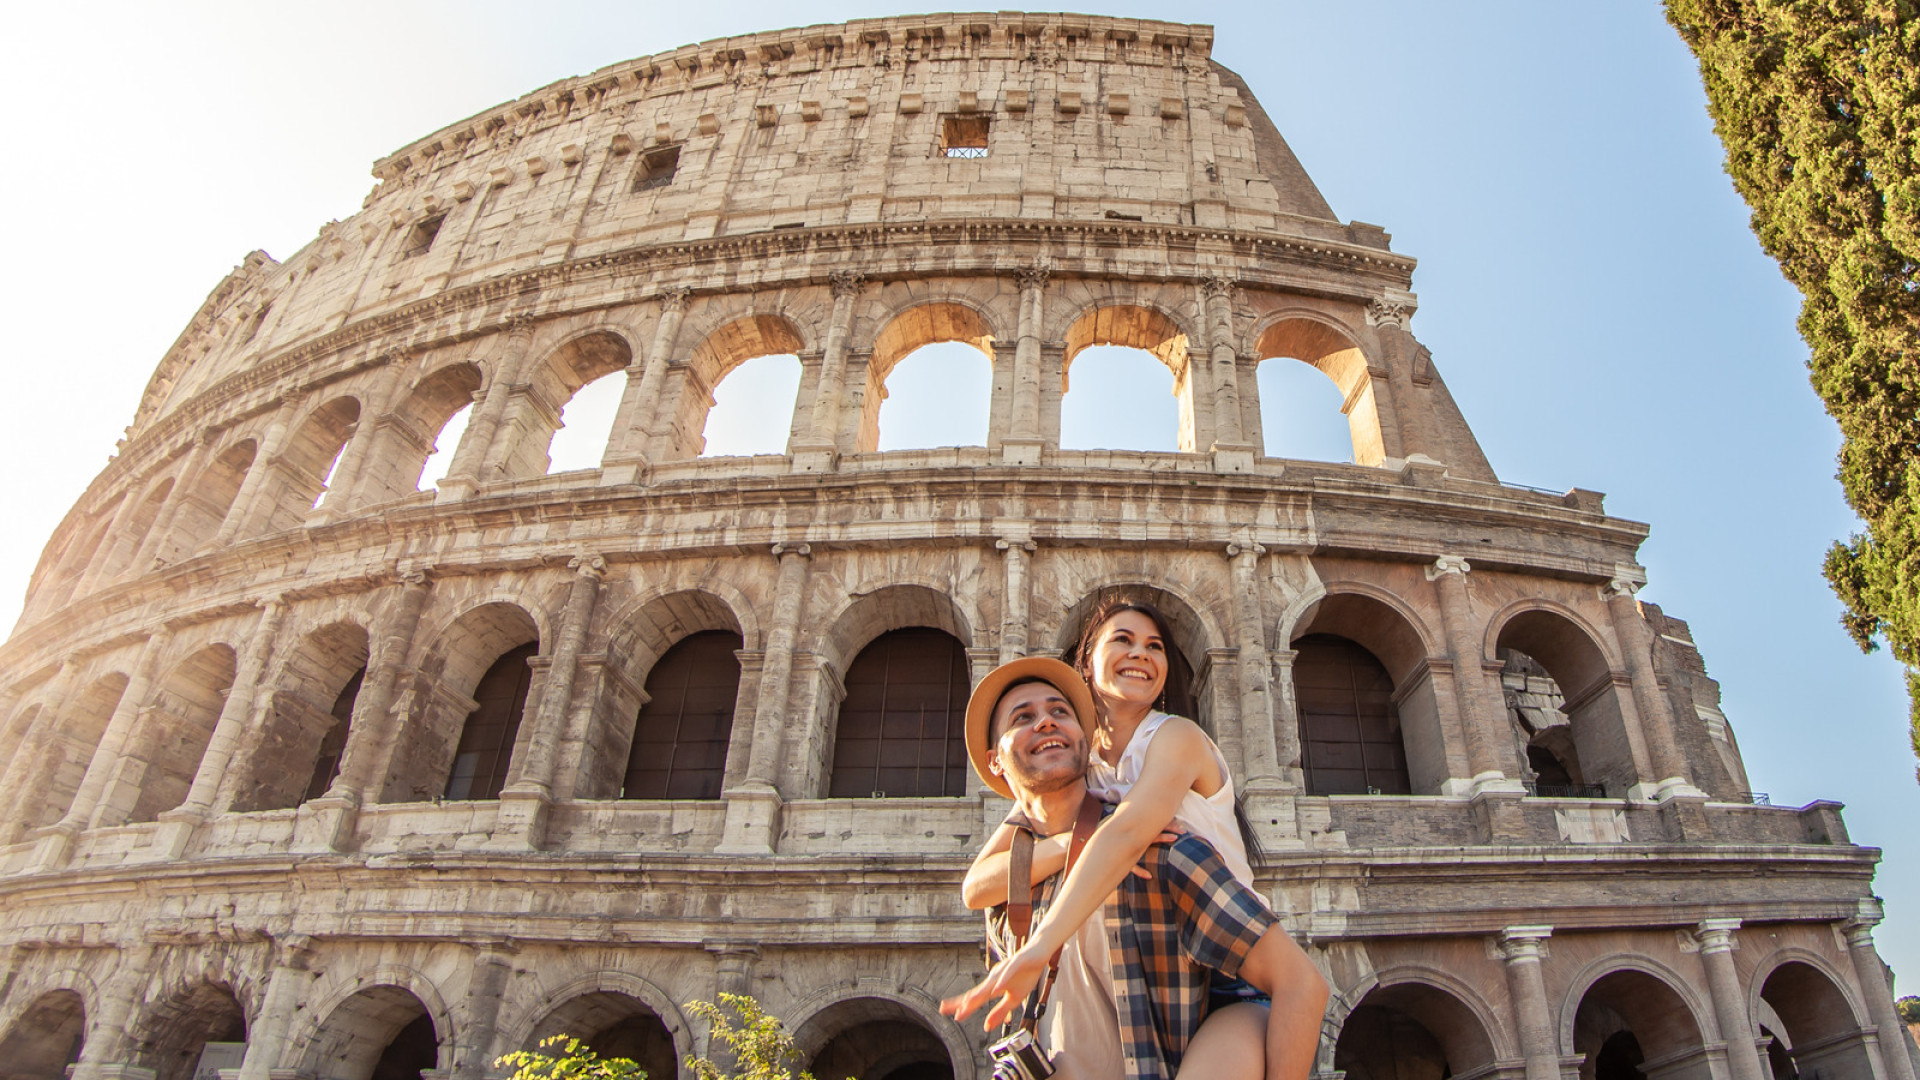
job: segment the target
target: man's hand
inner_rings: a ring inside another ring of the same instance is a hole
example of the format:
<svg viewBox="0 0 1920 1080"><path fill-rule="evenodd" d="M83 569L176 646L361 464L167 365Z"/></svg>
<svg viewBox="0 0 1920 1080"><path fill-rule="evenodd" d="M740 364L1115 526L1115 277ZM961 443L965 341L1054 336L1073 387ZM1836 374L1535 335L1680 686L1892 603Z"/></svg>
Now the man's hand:
<svg viewBox="0 0 1920 1080"><path fill-rule="evenodd" d="M994 1002L985 1019L984 1030L990 1031L1005 1022L1015 1008L1029 997L1047 970L1048 956L1027 945L993 967L985 980L962 994L942 1001L939 1008L942 1013L963 1021L989 1002Z"/></svg>

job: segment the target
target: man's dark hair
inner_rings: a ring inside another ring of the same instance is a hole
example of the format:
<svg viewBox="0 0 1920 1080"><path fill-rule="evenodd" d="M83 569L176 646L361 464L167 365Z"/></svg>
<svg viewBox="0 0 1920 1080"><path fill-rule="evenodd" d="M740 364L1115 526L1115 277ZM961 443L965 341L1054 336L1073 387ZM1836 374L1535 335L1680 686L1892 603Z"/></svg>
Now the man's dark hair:
<svg viewBox="0 0 1920 1080"><path fill-rule="evenodd" d="M1000 732L1001 723L998 711L998 706L1008 693L1019 687L1030 684L1044 684L1061 693L1062 697L1068 697L1067 692L1058 686L1051 680L1039 675L1028 675L1010 682L1002 691L989 715L988 743L997 743Z"/></svg>

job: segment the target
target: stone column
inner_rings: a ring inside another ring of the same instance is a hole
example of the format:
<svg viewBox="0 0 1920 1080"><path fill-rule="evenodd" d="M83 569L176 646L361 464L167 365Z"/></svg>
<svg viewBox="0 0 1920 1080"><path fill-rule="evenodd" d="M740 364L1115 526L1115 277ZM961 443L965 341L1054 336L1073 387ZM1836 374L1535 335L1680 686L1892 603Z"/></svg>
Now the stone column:
<svg viewBox="0 0 1920 1080"><path fill-rule="evenodd" d="M1297 704L1293 688L1293 666L1298 654L1296 650L1284 649L1268 653L1273 670L1270 684L1274 689L1273 699L1275 715L1276 757L1284 778L1292 786L1298 787L1302 781L1302 750Z"/></svg>
<svg viewBox="0 0 1920 1080"><path fill-rule="evenodd" d="M79 668L77 661L65 660L42 695L44 703L28 730L23 733L12 757L0 773L0 847L17 842L25 830L26 809L32 797L42 794L34 770L45 768L41 764L54 737L59 715L66 704Z"/></svg>
<svg viewBox="0 0 1920 1080"><path fill-rule="evenodd" d="M1710 919L1702 922L1691 932L1706 972L1710 998L1721 1037L1726 1042L1726 1053L1733 1080L1768 1080L1768 1073L1759 1056L1756 1033L1749 1022L1746 999L1730 953L1738 946L1733 934L1741 925L1740 919Z"/></svg>
<svg viewBox="0 0 1920 1080"><path fill-rule="evenodd" d="M1029 649L1030 613L1029 559L1037 547L1032 540L1022 534L998 539L995 548L1003 553L1005 578L1004 605L999 655L999 662L1003 664L1026 655Z"/></svg>
<svg viewBox="0 0 1920 1080"><path fill-rule="evenodd" d="M847 344L853 320L853 303L864 283L864 276L854 271L836 271L829 276L833 305L824 344L817 389L813 399L810 424L805 438L791 447L793 472L833 471L842 448L840 435L846 390Z"/></svg>
<svg viewBox="0 0 1920 1080"><path fill-rule="evenodd" d="M1525 793L1520 781L1506 779L1507 740L1504 700L1497 710L1484 690L1487 681L1482 652L1465 580L1472 569L1465 557L1444 554L1425 570L1427 579L1436 583L1448 649L1451 656L1456 700L1471 777L1451 778L1443 789L1444 794L1476 794L1482 791L1507 791Z"/></svg>
<svg viewBox="0 0 1920 1080"><path fill-rule="evenodd" d="M151 944L143 941L120 946L119 955L120 963L106 982L99 996L97 1015L89 1016L89 1034L78 1061L69 1072L69 1080L106 1080L109 1076L133 1080L142 1073L131 1073L126 1059L131 1049L128 1031L136 1005L144 1001L147 981L155 950ZM152 1072L142 1070L150 1080Z"/></svg>
<svg viewBox="0 0 1920 1080"><path fill-rule="evenodd" d="M314 956L311 939L304 935L289 935L275 944L275 963L268 982L260 1012L247 1029L247 1046L237 1080L268 1080L282 1057L294 1015L301 1004L301 997L314 977L311 967Z"/></svg>
<svg viewBox="0 0 1920 1080"><path fill-rule="evenodd" d="M1202 280L1210 361L1209 380L1213 392L1208 407L1213 414L1214 442L1210 449L1214 456L1216 472L1251 472L1254 449L1245 439L1237 377L1238 357L1233 342L1232 297L1237 284L1227 277L1212 277Z"/></svg>
<svg viewBox="0 0 1920 1080"><path fill-rule="evenodd" d="M739 786L725 793L728 805L724 839L716 851L722 854L772 854L781 797L775 785L781 757L796 635L802 617L811 551L808 544L776 543L771 550L779 563L773 610L766 637L746 778Z"/></svg>
<svg viewBox="0 0 1920 1080"><path fill-rule="evenodd" d="M122 559L128 538L124 535L129 521L141 504L145 502L143 485L129 484L129 488L124 495L104 533L102 542L96 548L90 565L84 568L72 595L78 597L90 594L107 575L109 567L117 567Z"/></svg>
<svg viewBox="0 0 1920 1080"><path fill-rule="evenodd" d="M212 547L224 546L236 539L252 535L256 525L256 503L276 497L271 480L277 473L276 464L285 447L291 419L304 403L303 397L285 401L275 414L262 436L252 463L248 468L232 504L211 542Z"/></svg>
<svg viewBox="0 0 1920 1080"><path fill-rule="evenodd" d="M207 819L234 752L244 732L251 726L259 680L271 655L289 606L283 597L276 596L261 602L262 611L248 640L214 730L197 769L188 794L180 806L159 814L161 825L153 846L163 859L179 858L196 827Z"/></svg>
<svg viewBox="0 0 1920 1080"><path fill-rule="evenodd" d="M1040 463L1044 440L1040 417L1042 335L1044 328L1044 295L1050 269L1037 263L1015 272L1019 293L1019 311L1012 383L1012 405L1009 431L1001 441L1002 463L1010 465L1032 465Z"/></svg>
<svg viewBox="0 0 1920 1080"><path fill-rule="evenodd" d="M1705 798L1705 793L1693 787L1675 737L1675 722L1652 662L1653 638L1634 597L1642 583L1620 572L1602 590L1630 679L1632 698L1655 774L1651 785L1638 785L1641 796L1659 799L1674 796Z"/></svg>
<svg viewBox="0 0 1920 1080"><path fill-rule="evenodd" d="M1877 1030L1878 1048L1888 1080L1916 1080L1915 1064L1907 1048L1907 1031L1899 1018L1885 968L1875 949L1872 938L1873 929L1884 917L1876 901L1862 901L1859 915L1841 924L1852 956L1857 979Z"/></svg>
<svg viewBox="0 0 1920 1080"><path fill-rule="evenodd" d="M549 658L549 666L531 721L524 761L517 764L517 778L502 791L496 842L517 848L537 848L544 839L544 828L552 803L553 775L582 652L607 564L603 555L578 555L567 564L574 576Z"/></svg>
<svg viewBox="0 0 1920 1080"><path fill-rule="evenodd" d="M648 454L658 419L657 415L661 392L691 290L685 287L667 287L659 294L660 310L650 346L642 362L627 369L628 379L602 464L601 484L645 483L649 461Z"/></svg>
<svg viewBox="0 0 1920 1080"><path fill-rule="evenodd" d="M535 322L530 315L508 316L501 325L508 336L484 392L478 396L466 429L446 476L440 483L436 501L464 499L471 496L486 478L483 473L503 417L529 351Z"/></svg>
<svg viewBox="0 0 1920 1080"><path fill-rule="evenodd" d="M169 551L168 539L178 510L197 481L217 440L216 432L210 429L200 432L176 476L175 483L166 497L146 538L135 552L130 567L136 574L147 572L153 560L164 557Z"/></svg>
<svg viewBox="0 0 1920 1080"><path fill-rule="evenodd" d="M50 828L64 835L56 841L60 857L57 863L48 863L48 868L62 863L73 835L86 828L97 827L112 804L103 798L118 767L126 745L152 691L156 668L170 638L170 630L163 628L148 638L77 790L73 802L61 820Z"/></svg>
<svg viewBox="0 0 1920 1080"><path fill-rule="evenodd" d="M478 946L469 980L465 1004L466 1023L457 1029L460 1038L454 1046L451 1072L452 1080L484 1080L493 1061L492 1046L497 1036L498 1018L517 947L509 940L486 941Z"/></svg>
<svg viewBox="0 0 1920 1080"><path fill-rule="evenodd" d="M1555 1028L1545 987L1541 966L1553 928L1549 926L1512 926L1504 929L1495 943L1495 950L1504 963L1516 1028L1525 1062L1525 1080L1561 1080L1560 1059Z"/></svg>
<svg viewBox="0 0 1920 1080"><path fill-rule="evenodd" d="M715 960L715 986L712 1000L729 1014L733 1011L721 1000L720 995L751 996L754 969L759 951L753 947L728 944L710 944L705 947ZM710 1030L701 1033L700 1037L705 1046L705 1055L720 1065L724 1074L731 1075L738 1064L729 1047L713 1044Z"/></svg>
<svg viewBox="0 0 1920 1080"><path fill-rule="evenodd" d="M1265 618L1259 595L1257 579L1259 561L1267 549L1255 542L1227 544L1226 553L1230 561L1233 585L1234 640L1238 653L1238 679L1244 760L1239 765L1246 791L1279 789L1281 783L1269 671L1270 663L1265 643Z"/></svg>
<svg viewBox="0 0 1920 1080"><path fill-rule="evenodd" d="M391 615L387 618L353 709L339 771L326 793L304 805L296 829L296 847L337 849L351 832L355 814L364 801L366 787L377 779L375 769L387 758L394 733L390 707L422 613L431 595L431 580L423 568L398 574L400 589Z"/></svg>

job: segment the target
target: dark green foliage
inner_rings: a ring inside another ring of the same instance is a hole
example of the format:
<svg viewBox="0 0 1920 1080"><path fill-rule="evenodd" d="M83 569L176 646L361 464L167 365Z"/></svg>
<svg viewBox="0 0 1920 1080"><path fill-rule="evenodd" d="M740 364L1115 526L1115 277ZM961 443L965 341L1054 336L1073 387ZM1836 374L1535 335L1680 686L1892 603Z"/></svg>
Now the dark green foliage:
<svg viewBox="0 0 1920 1080"><path fill-rule="evenodd" d="M1825 574L1846 606L1842 624L1865 651L1883 639L1908 670L1915 752L1920 753L1920 179L1920 24L1914 0L1665 0L1667 16L1699 60L1712 118L1727 152L1726 169L1751 209L1754 232L1805 298L1798 327L1810 347L1812 383L1844 434L1838 474L1847 497L1868 528L1828 551Z"/></svg>

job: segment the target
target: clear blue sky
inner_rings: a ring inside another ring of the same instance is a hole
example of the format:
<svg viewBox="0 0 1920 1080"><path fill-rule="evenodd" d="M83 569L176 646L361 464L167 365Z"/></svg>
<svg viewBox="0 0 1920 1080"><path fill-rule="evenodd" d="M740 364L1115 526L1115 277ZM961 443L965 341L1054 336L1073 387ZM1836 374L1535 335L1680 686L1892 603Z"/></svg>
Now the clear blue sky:
<svg viewBox="0 0 1920 1080"><path fill-rule="evenodd" d="M1793 292L1759 250L1720 164L1693 61L1651 3L1263 3L1107 4L1104 13L1214 23L1217 57L1246 78L1339 215L1383 225L1420 264L1415 325L1502 478L1531 485L1601 489L1612 513L1652 523L1646 598L1690 621L1758 787L1780 803L1843 800L1854 840L1886 849L1878 887L1891 916L1877 936L1906 993L1920 992L1920 810L1897 665L1858 653L1837 626L1838 606L1817 572L1826 545L1857 527L1832 478L1838 434L1807 385ZM0 541L0 624L10 624L43 541L109 454L152 368L219 277L254 247L283 258L360 205L372 160L430 131L554 80L635 56L728 34L911 10L871 3L716 3L333 3L322 5L33 5L12 14L0 54L0 82L16 105L0 196L9 223L1 293L14 412L0 432L11 527ZM1335 405L1309 382L1296 394L1313 420Z"/></svg>

